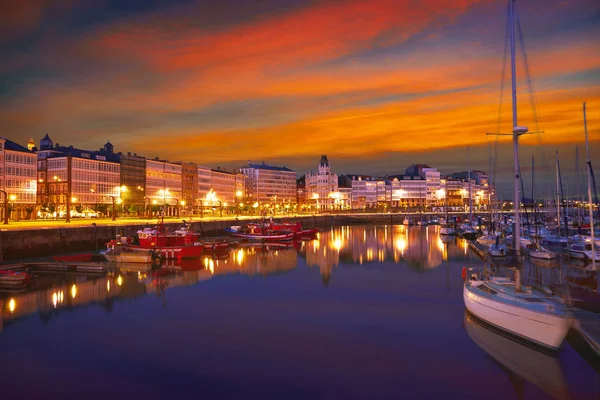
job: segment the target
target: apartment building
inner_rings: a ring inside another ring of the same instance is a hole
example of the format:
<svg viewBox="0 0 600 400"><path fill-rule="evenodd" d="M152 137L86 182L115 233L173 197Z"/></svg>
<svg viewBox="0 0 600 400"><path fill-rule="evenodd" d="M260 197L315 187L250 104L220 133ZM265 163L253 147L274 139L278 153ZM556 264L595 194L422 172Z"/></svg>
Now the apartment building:
<svg viewBox="0 0 600 400"><path fill-rule="evenodd" d="M276 204L295 204L297 196L296 183L296 172L286 167L271 166L263 162L262 164L253 164L249 163L248 166L240 169L245 179L246 198L254 202Z"/></svg>
<svg viewBox="0 0 600 400"><path fill-rule="evenodd" d="M37 181L37 156L33 151L3 137L0 137L0 192L2 195L2 218L5 217L4 213L10 213L9 217L13 219L31 218L36 203ZM5 203L8 203L8 210L3 208Z"/></svg>
<svg viewBox="0 0 600 400"><path fill-rule="evenodd" d="M38 185L37 189L38 201L38 217L48 218L55 217L66 217L89 214L93 212L105 212L112 213L112 209L105 206L122 202L121 194L120 157L112 152L112 145L108 142L101 151L95 151L78 149L71 146L65 147L58 144L54 145L48 134L40 142L40 147L37 153L38 162L37 167Z"/></svg>
<svg viewBox="0 0 600 400"><path fill-rule="evenodd" d="M146 159L146 197L149 204L161 207L161 211L156 211L156 207L154 213L158 214L164 212L164 216L172 216L179 215L179 210L182 203L182 165L164 160L160 160L157 156L155 159Z"/></svg>

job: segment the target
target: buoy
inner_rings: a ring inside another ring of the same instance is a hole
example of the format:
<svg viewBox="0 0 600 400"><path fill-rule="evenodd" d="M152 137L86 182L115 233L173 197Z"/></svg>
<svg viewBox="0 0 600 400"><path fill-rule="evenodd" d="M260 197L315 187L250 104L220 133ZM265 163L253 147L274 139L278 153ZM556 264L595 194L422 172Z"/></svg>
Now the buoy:
<svg viewBox="0 0 600 400"><path fill-rule="evenodd" d="M464 266L463 266L461 274L463 281L465 281L467 274L467 268Z"/></svg>

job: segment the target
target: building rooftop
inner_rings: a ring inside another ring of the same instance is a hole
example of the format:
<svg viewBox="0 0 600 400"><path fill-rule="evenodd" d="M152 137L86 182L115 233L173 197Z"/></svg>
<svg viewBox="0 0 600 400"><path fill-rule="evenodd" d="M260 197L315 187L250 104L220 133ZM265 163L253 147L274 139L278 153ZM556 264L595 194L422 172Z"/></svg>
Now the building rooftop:
<svg viewBox="0 0 600 400"><path fill-rule="evenodd" d="M117 163L120 163L120 155L104 151L93 151L74 148L73 146L55 146L54 148L46 150L42 150L37 153L44 152L42 153L48 152L47 158L64 157L70 155L73 157L85 159L91 159L105 161Z"/></svg>
<svg viewBox="0 0 600 400"><path fill-rule="evenodd" d="M3 137L2 137L5 141L4 147L8 150L21 152L30 153L34 153L28 149L27 148L16 143L10 140Z"/></svg>
<svg viewBox="0 0 600 400"><path fill-rule="evenodd" d="M288 172L292 172L296 172L286 167L282 167L272 166L265 164L250 164L249 162L248 167L251 168L260 169L278 171Z"/></svg>

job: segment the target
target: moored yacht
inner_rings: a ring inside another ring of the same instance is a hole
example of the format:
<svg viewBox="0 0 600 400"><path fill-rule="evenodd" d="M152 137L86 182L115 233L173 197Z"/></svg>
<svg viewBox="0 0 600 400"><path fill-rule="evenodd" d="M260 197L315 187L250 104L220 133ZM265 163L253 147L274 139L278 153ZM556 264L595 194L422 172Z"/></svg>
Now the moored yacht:
<svg viewBox="0 0 600 400"><path fill-rule="evenodd" d="M497 328L542 347L553 350L559 349L570 329L573 324L573 319L560 303L554 301L541 294L535 293L530 289L518 290L514 282L506 278L494 277L486 278L483 273L474 273L465 280L463 296L467 310L476 317Z"/></svg>

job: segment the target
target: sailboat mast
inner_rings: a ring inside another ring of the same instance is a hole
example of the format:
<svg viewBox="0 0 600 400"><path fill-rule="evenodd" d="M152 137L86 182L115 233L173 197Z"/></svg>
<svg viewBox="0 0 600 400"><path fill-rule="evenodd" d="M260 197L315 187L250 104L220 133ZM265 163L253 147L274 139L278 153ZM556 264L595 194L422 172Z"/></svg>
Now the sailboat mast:
<svg viewBox="0 0 600 400"><path fill-rule="evenodd" d="M513 139L514 161L514 200L515 222L515 229L513 233L514 242L514 248L517 254L520 252L520 217L519 212L520 206L519 183L520 183L518 150L519 130L518 131L517 104L516 77L515 35L515 0L509 0L510 37L511 51L511 72L512 94Z"/></svg>
<svg viewBox="0 0 600 400"><path fill-rule="evenodd" d="M470 146L468 146L468 180L469 200L469 224L471 224L473 220L472 215L472 206L471 185L471 174L470 153Z"/></svg>
<svg viewBox="0 0 600 400"><path fill-rule="evenodd" d="M576 177L577 195L576 199L577 199L576 207L578 226L582 226L582 218L580 210L580 203L582 202L581 187L581 177L579 167L579 153L577 145L575 151L575 157Z"/></svg>
<svg viewBox="0 0 600 400"><path fill-rule="evenodd" d="M561 223L560 202L560 196L559 175L558 153L558 151L557 150L555 155L556 173L556 198L555 200L557 211L558 235L561 236Z"/></svg>
<svg viewBox="0 0 600 400"><path fill-rule="evenodd" d="M586 102L583 103L584 126L586 147L587 158L588 172L587 174L588 178L588 198L589 212L591 236L592 264L592 268L595 272L596 268L595 261L595 238L593 214L592 187L592 176L589 146L587 126L586 113Z"/></svg>

